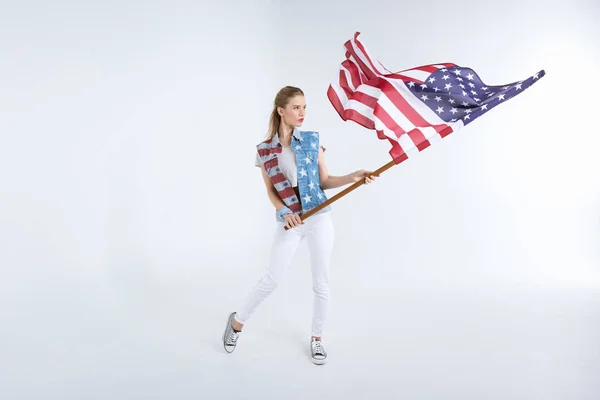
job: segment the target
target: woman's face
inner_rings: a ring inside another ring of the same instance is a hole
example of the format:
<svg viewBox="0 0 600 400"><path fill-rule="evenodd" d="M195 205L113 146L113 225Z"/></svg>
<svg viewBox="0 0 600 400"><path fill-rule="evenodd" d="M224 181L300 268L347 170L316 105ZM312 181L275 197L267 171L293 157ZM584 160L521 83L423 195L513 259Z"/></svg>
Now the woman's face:
<svg viewBox="0 0 600 400"><path fill-rule="evenodd" d="M282 121L289 126L300 127L303 123L306 112L306 106L304 96L298 95L292 98L291 98L284 108L280 107L279 106L278 111L282 118Z"/></svg>

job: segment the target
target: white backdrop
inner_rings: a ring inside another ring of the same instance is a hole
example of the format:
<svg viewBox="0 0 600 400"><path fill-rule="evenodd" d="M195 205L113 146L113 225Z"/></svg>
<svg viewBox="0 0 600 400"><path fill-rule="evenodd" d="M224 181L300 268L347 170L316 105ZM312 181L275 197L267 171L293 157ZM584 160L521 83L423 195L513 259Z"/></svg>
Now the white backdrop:
<svg viewBox="0 0 600 400"><path fill-rule="evenodd" d="M479 2L315 1L294 2L115 2L92 3L27 1L3 5L0 14L0 298L0 394L11 399L200 398L204 399L323 398L503 399L596 399L600 394L600 294L600 190L596 93L600 89L594 68L600 61L600 6L594 1ZM340 119L324 95L344 56L342 45L356 30L372 53L391 71L434 62L452 62L475 69L488 85L503 84L523 79L544 68L548 74L532 88L408 161L385 172L375 185L360 188L332 205L337 240L332 262L332 310L325 341L331 359L325 367L312 366L307 355L312 296L306 243L300 247L286 280L249 321L235 354L225 355L219 342L227 314L239 304L265 269L275 216L254 161L255 145L264 138L274 95L285 84L302 87L309 109L304 128L321 131L330 172L340 176L360 168L375 169L389 161L388 145L366 129Z"/></svg>

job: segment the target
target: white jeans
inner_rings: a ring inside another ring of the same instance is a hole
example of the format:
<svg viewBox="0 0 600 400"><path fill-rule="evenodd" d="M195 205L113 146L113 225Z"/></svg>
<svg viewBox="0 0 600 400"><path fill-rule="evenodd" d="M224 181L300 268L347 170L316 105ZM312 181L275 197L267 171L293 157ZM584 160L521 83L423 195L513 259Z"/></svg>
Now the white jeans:
<svg viewBox="0 0 600 400"><path fill-rule="evenodd" d="M311 330L312 336L321 337L328 314L329 290L329 266L334 240L334 230L331 218L330 212L313 215L306 219L303 225L285 231L283 222L278 222L271 250L269 265L266 273L258 282L236 314L235 319L240 323L245 324L259 304L274 291L283 278L301 241L306 238L308 243L310 254L312 277L312 284L314 295L312 326Z"/></svg>

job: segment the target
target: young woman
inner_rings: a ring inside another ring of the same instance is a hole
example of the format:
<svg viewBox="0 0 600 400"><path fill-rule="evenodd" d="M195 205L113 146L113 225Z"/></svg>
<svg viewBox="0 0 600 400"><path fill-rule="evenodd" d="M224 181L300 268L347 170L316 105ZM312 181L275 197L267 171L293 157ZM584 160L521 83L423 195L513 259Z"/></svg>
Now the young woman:
<svg viewBox="0 0 600 400"><path fill-rule="evenodd" d="M328 358L321 341L328 312L329 292L329 263L334 241L334 230L329 212L332 206L327 206L302 222L299 216L327 201L324 190L335 188L365 179L367 185L376 179L371 172L363 169L344 176L333 176L329 174L324 158L325 147L320 144L318 132L298 130L304 120L306 113L304 94L298 87L286 86L277 93L270 119L269 133L265 141L257 145L256 166L261 168L267 194L276 211L277 227L266 274L261 278L242 304L238 311L230 313L222 339L225 349L229 354L235 349L240 332L256 308L280 283L301 241L306 238L309 246L314 297L310 347L312 361L316 364L324 364Z"/></svg>

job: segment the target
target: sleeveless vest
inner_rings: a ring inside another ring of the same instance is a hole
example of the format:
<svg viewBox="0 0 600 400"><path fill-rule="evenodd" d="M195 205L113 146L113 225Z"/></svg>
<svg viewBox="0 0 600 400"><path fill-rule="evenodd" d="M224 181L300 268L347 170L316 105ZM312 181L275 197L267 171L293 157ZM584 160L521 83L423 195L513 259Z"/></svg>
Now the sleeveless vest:
<svg viewBox="0 0 600 400"><path fill-rule="evenodd" d="M320 186L320 179L318 171L319 136L318 132L308 131L300 131L294 128L291 145L296 157L298 184L300 198L299 200L289 181L281 171L278 165L278 158L282 151L282 147L277 134L272 139L264 141L257 145L257 150L260 158L270 179L283 202L291 211L300 215L318 206L328 199ZM330 205L320 210L317 214L331 210Z"/></svg>

